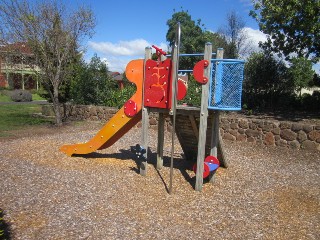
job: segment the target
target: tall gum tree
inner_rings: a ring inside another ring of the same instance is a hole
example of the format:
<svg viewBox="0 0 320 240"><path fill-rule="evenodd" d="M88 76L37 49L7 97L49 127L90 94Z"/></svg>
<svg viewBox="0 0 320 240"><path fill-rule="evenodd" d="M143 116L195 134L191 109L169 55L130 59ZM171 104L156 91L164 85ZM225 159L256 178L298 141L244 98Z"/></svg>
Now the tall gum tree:
<svg viewBox="0 0 320 240"><path fill-rule="evenodd" d="M30 1L22 0L0 0L0 38L4 42L8 43L13 42L27 42L31 48L35 57L37 65L41 70L40 79L42 84L48 92L52 101L55 114L55 119L58 126L62 126L62 118L60 109L59 90L63 83L69 79L68 75L72 73L70 66L77 55L81 50L81 43L84 39L92 36L94 32L94 28L96 23L94 15L91 9L87 7L78 7L77 9L67 8L61 1L51 0L30 3Z"/></svg>
<svg viewBox="0 0 320 240"><path fill-rule="evenodd" d="M249 36L245 27L245 22L240 15L237 14L235 10L231 10L233 11L228 12L226 16L226 24L219 28L218 32L228 43L225 49L224 54L230 58L247 58L250 54L254 52L253 44L249 37Z"/></svg>

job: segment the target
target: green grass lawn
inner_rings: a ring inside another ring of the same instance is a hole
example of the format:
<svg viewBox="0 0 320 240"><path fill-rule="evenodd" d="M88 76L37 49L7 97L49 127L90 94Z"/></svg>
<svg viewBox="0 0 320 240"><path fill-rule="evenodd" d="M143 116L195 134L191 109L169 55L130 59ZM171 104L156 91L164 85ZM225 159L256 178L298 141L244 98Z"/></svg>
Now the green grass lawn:
<svg viewBox="0 0 320 240"><path fill-rule="evenodd" d="M41 112L41 106L34 104L12 105L7 104L5 105L0 105L0 137L7 137L11 135L10 132L13 131L28 127L28 126L43 125L53 123L53 120L44 118L33 115L33 114Z"/></svg>
<svg viewBox="0 0 320 240"><path fill-rule="evenodd" d="M12 101L10 97L1 92L0 93L0 102L8 102Z"/></svg>
<svg viewBox="0 0 320 240"><path fill-rule="evenodd" d="M37 94L32 94L32 100L34 101L47 100L41 97Z"/></svg>

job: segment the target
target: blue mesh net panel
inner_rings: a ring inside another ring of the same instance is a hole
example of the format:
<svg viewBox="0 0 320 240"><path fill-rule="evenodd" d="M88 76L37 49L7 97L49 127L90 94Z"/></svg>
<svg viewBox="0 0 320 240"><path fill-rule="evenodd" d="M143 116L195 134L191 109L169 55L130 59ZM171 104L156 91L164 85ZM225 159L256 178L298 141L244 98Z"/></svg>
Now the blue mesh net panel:
<svg viewBox="0 0 320 240"><path fill-rule="evenodd" d="M223 61L212 60L212 71L210 84L209 101L209 109L218 110L241 110L241 98L243 77L244 67L244 61L237 60L233 61Z"/></svg>

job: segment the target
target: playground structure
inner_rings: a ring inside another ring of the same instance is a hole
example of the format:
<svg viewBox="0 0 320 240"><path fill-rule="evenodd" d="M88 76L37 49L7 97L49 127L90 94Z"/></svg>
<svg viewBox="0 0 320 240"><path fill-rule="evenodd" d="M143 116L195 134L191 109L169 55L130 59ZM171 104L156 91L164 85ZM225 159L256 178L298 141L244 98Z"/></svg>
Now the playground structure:
<svg viewBox="0 0 320 240"><path fill-rule="evenodd" d="M159 115L158 120L158 139L156 168L160 170L163 166L164 124L164 115L171 114L172 126L172 140L169 194L172 190L174 142L174 136L177 135L186 159L196 162L193 168L196 174L195 190L202 191L203 178L209 177L209 182L213 182L213 177L220 164L227 168L227 164L219 132L219 110L241 110L241 97L244 61L232 59L223 59L223 49L218 49L217 53L212 53L212 43L207 43L203 54L179 54L180 36L180 27L178 23L175 43L172 50L172 54L169 59L164 51L154 46L158 57L157 61L151 60L152 48L147 47L145 51L145 59L134 60L128 63L125 72L128 80L134 83L137 89L135 93L92 139L85 143L61 146L60 150L69 156L76 154L86 154L107 148L111 146L142 119L142 134L141 143L131 149L141 158L140 175L147 176L149 114L156 111ZM185 56L203 56L203 60L199 61L192 70L194 78L201 86L201 107L177 106L177 100L182 100L187 94L187 83L178 75L179 69L179 57ZM217 157L220 148L220 163ZM208 119L212 120L208 125ZM175 128L177 123L179 127ZM215 54L216 58L212 59Z"/></svg>

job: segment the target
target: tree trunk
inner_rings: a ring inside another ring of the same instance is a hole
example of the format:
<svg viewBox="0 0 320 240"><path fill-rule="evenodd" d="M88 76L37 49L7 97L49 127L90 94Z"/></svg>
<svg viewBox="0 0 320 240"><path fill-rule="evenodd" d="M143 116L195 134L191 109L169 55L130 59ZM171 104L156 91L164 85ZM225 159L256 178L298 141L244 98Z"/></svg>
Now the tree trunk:
<svg viewBox="0 0 320 240"><path fill-rule="evenodd" d="M62 120L60 108L60 104L58 96L59 90L58 92L58 87L54 86L53 97L53 107L55 114L55 121L57 126L62 126Z"/></svg>

